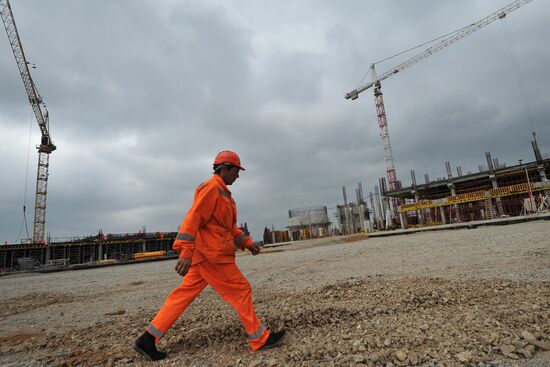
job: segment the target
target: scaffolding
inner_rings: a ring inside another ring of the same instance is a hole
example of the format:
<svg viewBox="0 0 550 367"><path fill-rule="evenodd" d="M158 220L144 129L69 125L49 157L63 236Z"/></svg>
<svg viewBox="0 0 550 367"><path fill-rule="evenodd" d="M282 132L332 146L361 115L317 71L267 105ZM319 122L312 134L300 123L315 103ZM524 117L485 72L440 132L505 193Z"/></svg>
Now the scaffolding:
<svg viewBox="0 0 550 367"><path fill-rule="evenodd" d="M533 162L510 167L500 166L489 166L489 170L467 175L455 177L449 175L448 179L432 181L422 185L386 192L388 196L399 200L401 204L398 209L401 228L492 219L503 217L526 215L537 212L548 210L549 204L550 182L547 178L550 171L550 160L546 159L539 162Z"/></svg>
<svg viewBox="0 0 550 367"><path fill-rule="evenodd" d="M18 260L26 258L32 258L36 266L43 268L84 264L98 263L105 260L120 262L133 261L135 254L147 252L163 252L168 256L176 254L171 248L177 232L120 234L113 234L103 235L100 231L99 235L68 239L61 241L50 241L45 244L5 244L0 247L0 272L17 270Z"/></svg>

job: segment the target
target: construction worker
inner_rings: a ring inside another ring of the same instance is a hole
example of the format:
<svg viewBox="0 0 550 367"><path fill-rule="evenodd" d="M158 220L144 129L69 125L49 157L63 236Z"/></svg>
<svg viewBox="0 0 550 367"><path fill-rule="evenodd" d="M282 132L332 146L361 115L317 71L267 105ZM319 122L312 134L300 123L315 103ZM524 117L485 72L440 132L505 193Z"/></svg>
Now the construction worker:
<svg viewBox="0 0 550 367"><path fill-rule="evenodd" d="M214 173L210 179L200 185L195 191L193 205L185 217L179 229L173 248L180 254L174 270L183 277L181 285L169 294L162 307L143 333L135 342L134 349L149 360L158 360L166 357L166 353L157 350L156 343L171 327L178 318L208 284L230 305L236 310L247 333L249 345L253 351L271 348L279 344L285 335L285 330L270 332L259 319L255 313L251 295L251 287L235 263L235 253L239 248L241 251L248 250L254 255L260 254L260 248L236 226L236 205L228 188L239 176L239 171L244 169L237 154L231 151L222 151L215 158L213 165Z"/></svg>

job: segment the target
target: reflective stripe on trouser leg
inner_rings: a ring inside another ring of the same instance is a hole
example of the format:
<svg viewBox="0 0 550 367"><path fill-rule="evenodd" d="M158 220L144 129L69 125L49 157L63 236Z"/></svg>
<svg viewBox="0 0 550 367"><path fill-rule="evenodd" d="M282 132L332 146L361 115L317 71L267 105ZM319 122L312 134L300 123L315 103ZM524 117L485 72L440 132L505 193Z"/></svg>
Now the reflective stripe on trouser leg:
<svg viewBox="0 0 550 367"><path fill-rule="evenodd" d="M183 278L181 285L172 291L167 297L163 305L155 317L147 328L148 331L157 338L161 338L171 327L174 323L202 290L206 287L207 283L201 276L196 265L193 265L187 274Z"/></svg>
<svg viewBox="0 0 550 367"><path fill-rule="evenodd" d="M221 264L213 264L205 261L197 264L201 277L216 290L224 300L236 310L249 337L248 340L251 348L255 351L263 346L269 336L269 331L264 327L255 313L251 293L251 288L248 282L237 267L235 263Z"/></svg>
<svg viewBox="0 0 550 367"><path fill-rule="evenodd" d="M265 326L264 326L263 322L260 322L260 325L256 331L252 334L248 334L248 339L252 339L253 340L261 337L263 334L265 330Z"/></svg>
<svg viewBox="0 0 550 367"><path fill-rule="evenodd" d="M159 330L151 323L146 328L148 332L157 338L161 338L164 334L165 333Z"/></svg>

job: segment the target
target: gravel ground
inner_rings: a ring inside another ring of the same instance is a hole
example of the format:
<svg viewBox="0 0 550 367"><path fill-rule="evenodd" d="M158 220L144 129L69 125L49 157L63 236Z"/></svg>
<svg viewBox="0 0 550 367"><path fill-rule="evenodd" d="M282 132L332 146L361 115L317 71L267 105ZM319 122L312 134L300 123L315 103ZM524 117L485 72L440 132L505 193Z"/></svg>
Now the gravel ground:
<svg viewBox="0 0 550 367"><path fill-rule="evenodd" d="M547 220L510 225L433 232L369 239L359 236L308 241L265 250L260 256L238 255L237 263L251 284L258 314L273 330L284 326L290 333L283 346L266 352L252 353L247 348L244 331L235 313L210 288L203 292L160 343L158 348L169 351L169 358L155 365L227 366L339 366L362 365L407 366L411 365L550 366L550 224ZM168 292L181 282L173 270L174 260L97 269L41 274L22 274L0 277L0 366L81 365L151 365L131 350L131 345L160 306Z"/></svg>

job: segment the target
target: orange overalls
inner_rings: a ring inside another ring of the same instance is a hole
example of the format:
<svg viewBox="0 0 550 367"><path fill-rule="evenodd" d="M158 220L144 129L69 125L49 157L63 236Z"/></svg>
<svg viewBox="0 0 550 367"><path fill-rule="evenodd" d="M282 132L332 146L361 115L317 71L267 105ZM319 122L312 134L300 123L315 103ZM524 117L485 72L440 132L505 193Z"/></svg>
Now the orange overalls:
<svg viewBox="0 0 550 367"><path fill-rule="evenodd" d="M246 331L251 348L255 351L262 347L269 336L269 332L255 314L251 294L251 287L235 263L235 253L238 248L243 251L254 243L236 225L236 206L229 190L219 175L214 175L196 189L192 206L179 229L173 248L180 254L180 258L192 259L192 264L187 274L183 277L181 285L172 291L166 299L164 304L147 328L148 332L158 338L162 337L197 296L208 284L219 293L222 298L236 310Z"/></svg>

